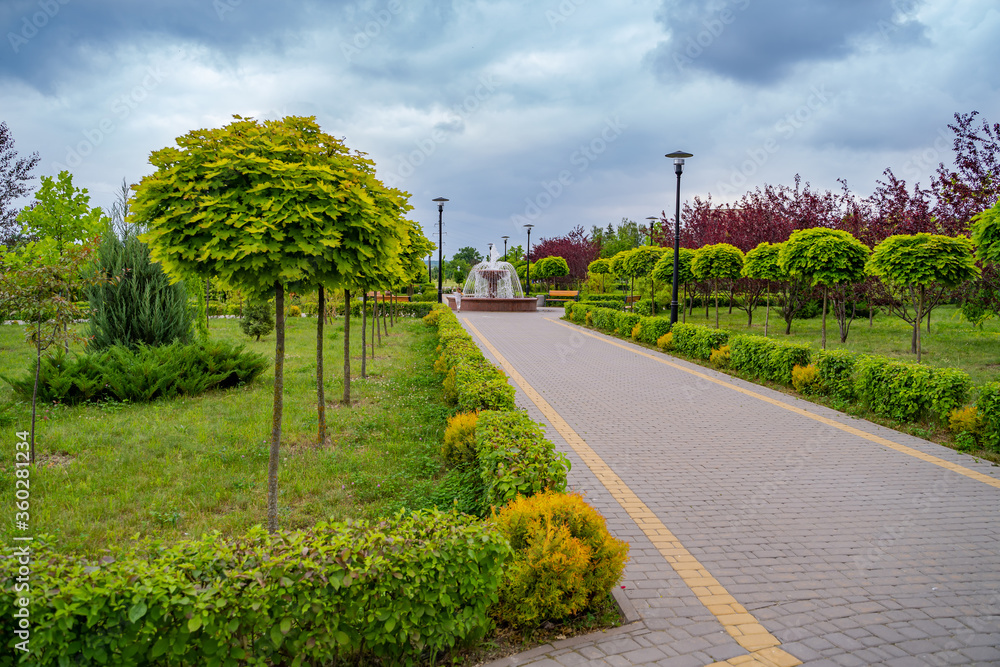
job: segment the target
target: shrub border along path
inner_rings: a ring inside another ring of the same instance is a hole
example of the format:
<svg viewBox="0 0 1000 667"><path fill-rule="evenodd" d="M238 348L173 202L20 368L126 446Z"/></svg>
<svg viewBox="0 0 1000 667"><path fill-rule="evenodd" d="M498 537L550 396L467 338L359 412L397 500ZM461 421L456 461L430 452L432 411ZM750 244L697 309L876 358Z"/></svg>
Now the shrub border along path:
<svg viewBox="0 0 1000 667"><path fill-rule="evenodd" d="M462 316L482 341L497 345L488 354L551 410L550 425L549 437L568 450L581 444L570 479L607 518L613 533L631 543L633 560L626 572L626 593L643 620L597 638L576 638L518 656L517 665L542 664L567 652L592 660L621 654L633 664L656 664L680 656L707 664L789 664L847 654L868 664L910 656L945 655L969 662L1000 659L986 620L994 612L989 592L1000 584L1000 558L982 558L982 550L1000 528L1000 521L988 508L997 506L1000 473L947 449L736 379L565 324L541 314L514 318ZM939 634L911 624L930 616ZM529 413L538 420L543 410L528 404ZM873 437L895 446L872 447Z"/></svg>

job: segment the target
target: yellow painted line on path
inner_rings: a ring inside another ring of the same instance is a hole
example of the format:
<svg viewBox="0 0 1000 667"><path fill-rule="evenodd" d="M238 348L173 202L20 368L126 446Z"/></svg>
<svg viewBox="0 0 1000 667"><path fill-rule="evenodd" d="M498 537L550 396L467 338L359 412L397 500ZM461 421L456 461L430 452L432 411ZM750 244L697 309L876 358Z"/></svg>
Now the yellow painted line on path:
<svg viewBox="0 0 1000 667"><path fill-rule="evenodd" d="M731 383L691 369L673 362L661 355L657 356L590 332L582 328L549 318L543 318L549 321L568 328L595 339L645 357L703 379L808 418L870 441L888 448L949 470L956 473L1000 489L1000 480L949 461L861 430L808 411L774 398L743 388Z"/></svg>
<svg viewBox="0 0 1000 667"><path fill-rule="evenodd" d="M464 323L490 352L514 381L539 409L549 422L584 462L643 532L696 596L716 618L730 635L751 654L732 659L743 661L727 663L753 667L758 664L767 667L794 667L803 663L780 648L780 641L767 631L708 571L681 543L666 526L580 436L575 432L561 416L517 371L467 318Z"/></svg>

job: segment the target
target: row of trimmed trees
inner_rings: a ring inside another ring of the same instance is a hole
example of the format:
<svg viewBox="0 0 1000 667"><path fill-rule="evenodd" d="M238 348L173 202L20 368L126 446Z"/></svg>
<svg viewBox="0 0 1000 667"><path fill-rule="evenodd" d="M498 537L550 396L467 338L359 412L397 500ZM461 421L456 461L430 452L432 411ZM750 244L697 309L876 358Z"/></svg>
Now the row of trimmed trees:
<svg viewBox="0 0 1000 667"><path fill-rule="evenodd" d="M846 341L858 301L882 305L912 326L911 350L920 361L920 326L949 291L977 278L981 272L976 259L988 266L1000 266L1000 203L973 219L972 238L924 233L890 236L871 249L847 231L818 227L794 231L785 242L762 242L747 253L728 243L709 244L698 249L681 248L678 259L678 282L684 289L684 299L690 296L689 288L704 287L706 296L715 294L716 328L719 324L719 287L727 287L731 295L740 292L739 307L748 312L748 326L752 325L753 312L763 297L766 301L764 332L767 336L772 293L778 294L788 335L792 320L814 289L820 291L822 299L822 346L826 348L826 320L831 307L839 326L840 342ZM651 294L655 294L655 283L670 284L673 278L673 250L656 246L645 246L620 252L610 259L597 259L588 266L591 274L602 276L610 274L627 280L649 279Z"/></svg>

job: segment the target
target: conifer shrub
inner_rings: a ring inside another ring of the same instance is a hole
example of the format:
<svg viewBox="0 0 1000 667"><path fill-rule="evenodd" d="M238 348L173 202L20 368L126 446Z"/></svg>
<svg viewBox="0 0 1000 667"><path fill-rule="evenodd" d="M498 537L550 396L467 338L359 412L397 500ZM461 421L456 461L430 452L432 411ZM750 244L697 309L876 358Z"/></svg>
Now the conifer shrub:
<svg viewBox="0 0 1000 667"><path fill-rule="evenodd" d="M260 341L261 336L265 336L272 332L275 326L274 315L274 309L271 304L265 301L257 301L247 304L244 308L244 313L240 323L240 327L243 333L248 336Z"/></svg>
<svg viewBox="0 0 1000 667"><path fill-rule="evenodd" d="M656 340L656 345L660 350L665 352L669 350L673 349L673 341L672 343L673 335L670 331Z"/></svg>
<svg viewBox="0 0 1000 667"><path fill-rule="evenodd" d="M250 382L262 373L269 365L266 357L220 341L184 345L179 343L156 347L141 346L135 349L115 347L91 354L70 356L60 349L51 357L43 357L39 371L38 401L43 402L57 401L64 404L74 404L91 401L144 402L181 395L193 396L214 389L222 389ZM3 378L22 396L31 397L33 388L35 364L33 360L26 375L20 379Z"/></svg>
<svg viewBox="0 0 1000 667"><path fill-rule="evenodd" d="M949 430L956 434L968 433L974 436L978 434L981 425L976 405L968 405L963 407L953 409L949 414L948 420Z"/></svg>
<svg viewBox="0 0 1000 667"><path fill-rule="evenodd" d="M88 351L100 351L115 346L135 348L141 345L158 346L178 341L185 344L191 341L192 316L187 303L187 294L183 283L172 284L160 265L151 261L149 247L129 231L122 240L110 227L103 234L96 256L96 272L106 279L86 290L90 313L88 324Z"/></svg>
<svg viewBox="0 0 1000 667"><path fill-rule="evenodd" d="M593 326L593 313L589 310L587 310L585 316L585 324L588 326Z"/></svg>
<svg viewBox="0 0 1000 667"><path fill-rule="evenodd" d="M577 494L546 492L528 498L518 497L500 511L495 520L497 527L508 540L513 550L513 555L508 562L499 591L499 601L491 613L500 622L519 627L535 627L546 621L557 621L583 611L599 597L608 594L621 578L627 558L628 544L610 536L603 517Z"/></svg>
<svg viewBox="0 0 1000 667"><path fill-rule="evenodd" d="M422 318L424 323L430 326L437 326L439 321L440 311L435 309L433 309L426 315Z"/></svg>
<svg viewBox="0 0 1000 667"><path fill-rule="evenodd" d="M635 341L639 340L642 334L642 328L643 326L641 321L633 327L630 335L631 339Z"/></svg>

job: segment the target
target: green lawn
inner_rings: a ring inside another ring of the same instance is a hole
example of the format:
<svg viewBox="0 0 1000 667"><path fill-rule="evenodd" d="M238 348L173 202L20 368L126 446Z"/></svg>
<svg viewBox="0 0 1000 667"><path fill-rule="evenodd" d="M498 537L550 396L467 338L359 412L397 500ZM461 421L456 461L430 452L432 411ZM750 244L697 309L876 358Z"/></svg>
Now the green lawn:
<svg viewBox="0 0 1000 667"><path fill-rule="evenodd" d="M144 405L98 404L75 406L42 406L37 433L39 462L31 477L32 531L52 535L61 549L88 552L121 544L139 535L170 541L215 530L231 535L266 521L266 488L274 370L270 370L250 385L191 398L158 401ZM326 364L327 414L331 444L316 448L315 319L288 319L285 376L285 405L279 485L279 523L282 528L304 527L324 518L377 517L425 498L444 468L439 452L445 419L454 410L443 402L439 379L432 369L437 335L419 320L403 319L392 331L367 366L374 371L367 380L360 379L360 322L353 318L352 408L342 408L343 320L327 325ZM33 352L23 341L23 327L0 325L0 374L23 375L31 361ZM7 426L0 476L0 503L13 506L12 470L14 432L29 428L30 406L21 405ZM212 320L211 337L239 342L273 360L274 334L257 343L240 334L236 320ZM11 511L0 524L0 539L10 543L13 515ZM14 397L8 384L0 382L0 403Z"/></svg>
<svg viewBox="0 0 1000 667"><path fill-rule="evenodd" d="M1000 320L990 320L979 330L960 318L958 309L954 306L943 306L933 310L930 333L924 328L921 333L922 361L930 366L960 368L968 372L976 385L1000 380ZM910 353L911 327L900 318L884 313L878 313L871 328L867 318L856 319L850 329L846 343L839 343L839 329L835 318L829 313L827 323L827 349L848 349L852 351L881 355L916 362L916 355ZM769 337L799 343L809 343L814 350L821 347L821 316L805 320L794 320L791 335L785 336L785 324L778 313L772 309L768 330ZM753 326L748 328L746 312L734 308L730 316L727 306L720 306L720 328L763 335L764 331L765 308L761 306L754 311ZM688 323L715 326L715 313L713 304L706 320L704 307L696 308L687 318ZM658 311L657 315L669 315L669 305L664 311Z"/></svg>

